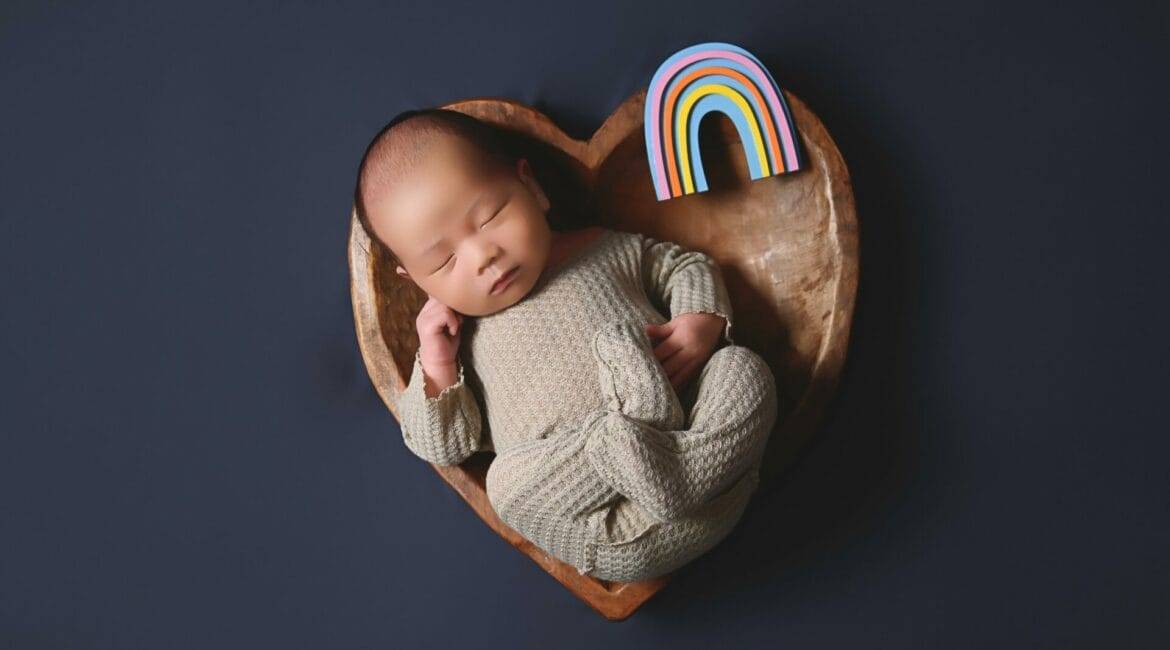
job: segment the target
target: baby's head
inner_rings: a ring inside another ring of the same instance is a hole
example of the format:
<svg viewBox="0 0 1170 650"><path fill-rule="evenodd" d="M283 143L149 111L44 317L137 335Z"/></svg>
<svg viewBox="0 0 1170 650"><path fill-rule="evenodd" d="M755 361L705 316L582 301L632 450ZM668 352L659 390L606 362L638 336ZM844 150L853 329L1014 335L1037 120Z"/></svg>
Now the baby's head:
<svg viewBox="0 0 1170 650"><path fill-rule="evenodd" d="M510 154L495 128L470 116L448 109L424 109L401 112L374 137L360 163L354 204L360 221L369 236L389 249L396 272L460 314L479 316L498 312L520 301L537 282L547 262L553 235L545 216L551 204L532 174L528 161ZM494 283L510 272L502 289L492 292Z"/></svg>

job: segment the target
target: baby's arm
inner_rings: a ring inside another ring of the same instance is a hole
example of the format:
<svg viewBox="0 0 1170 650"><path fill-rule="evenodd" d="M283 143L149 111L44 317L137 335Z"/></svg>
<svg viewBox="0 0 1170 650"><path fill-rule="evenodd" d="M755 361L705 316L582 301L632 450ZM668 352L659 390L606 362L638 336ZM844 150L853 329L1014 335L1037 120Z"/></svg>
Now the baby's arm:
<svg viewBox="0 0 1170 650"><path fill-rule="evenodd" d="M671 318L687 313L712 313L723 317L726 322L722 335L728 343L734 343L730 334L732 323L732 310L728 292L718 266L711 257L699 251L688 251L678 244L668 241L661 241L645 235L639 235L642 256L641 267L643 286L649 296L657 297L669 310Z"/></svg>
<svg viewBox="0 0 1170 650"><path fill-rule="evenodd" d="M440 389L437 395L428 396L420 349L415 355L412 372L407 388L401 393L397 406L404 443L418 457L438 465L452 465L461 463L481 448L482 418L475 395L465 382L463 361L457 357L457 374L455 383Z"/></svg>

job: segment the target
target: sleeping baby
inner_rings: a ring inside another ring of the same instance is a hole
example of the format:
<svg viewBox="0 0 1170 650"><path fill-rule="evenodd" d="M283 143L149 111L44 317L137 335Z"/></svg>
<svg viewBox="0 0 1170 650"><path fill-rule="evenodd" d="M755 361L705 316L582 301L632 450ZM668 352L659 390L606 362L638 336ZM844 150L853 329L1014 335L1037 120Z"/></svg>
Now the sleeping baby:
<svg viewBox="0 0 1170 650"><path fill-rule="evenodd" d="M760 461L778 410L775 379L761 356L731 340L732 307L717 265L706 254L643 235L599 227L554 231L547 220L550 203L526 160L509 153L493 126L445 108L401 113L373 139L362 160L354 199L359 220L373 241L386 247L397 272L429 296L415 320L419 341L409 381L395 403L405 445L418 457L443 466L460 463L479 450L495 451L486 479L486 496L501 520L547 553L598 579L629 582L665 575L709 550L733 530L758 483Z"/></svg>

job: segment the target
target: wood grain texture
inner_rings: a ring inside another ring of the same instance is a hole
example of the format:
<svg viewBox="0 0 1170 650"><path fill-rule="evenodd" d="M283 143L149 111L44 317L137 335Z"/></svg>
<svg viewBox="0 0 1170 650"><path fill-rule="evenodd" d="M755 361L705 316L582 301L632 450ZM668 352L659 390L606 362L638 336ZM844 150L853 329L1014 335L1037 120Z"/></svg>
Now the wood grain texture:
<svg viewBox="0 0 1170 650"><path fill-rule="evenodd" d="M716 113L705 118L699 140L710 190L660 202L656 199L647 162L642 125L645 89L624 101L588 142L572 139L537 109L503 98L476 98L444 105L503 127L521 149L554 205L572 208L549 218L561 230L598 225L667 240L710 254L721 266L732 300L735 342L755 350L768 362L776 377L782 409L765 455L760 481L768 481L789 467L810 439L836 386L846 354L858 280L858 227L850 181L844 161L824 126L800 99L784 91L808 158L806 170L751 181L742 145L730 120ZM349 259L355 326L363 359L376 390L397 419L397 396L404 390L418 342L413 323L427 296L393 271L381 246L371 242L351 211ZM579 598L610 620L623 620L668 583L669 576L637 583L612 583L577 574L576 569L546 554L498 519L487 498L484 479L493 454L483 451L457 467L431 466L494 531L530 558Z"/></svg>

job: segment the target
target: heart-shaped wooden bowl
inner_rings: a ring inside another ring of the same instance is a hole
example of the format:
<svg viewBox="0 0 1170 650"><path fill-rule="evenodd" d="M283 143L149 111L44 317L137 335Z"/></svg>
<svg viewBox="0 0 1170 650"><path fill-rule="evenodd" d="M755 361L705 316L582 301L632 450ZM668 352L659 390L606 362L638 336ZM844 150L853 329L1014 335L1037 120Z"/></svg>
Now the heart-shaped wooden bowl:
<svg viewBox="0 0 1170 650"><path fill-rule="evenodd" d="M741 142L729 118L714 113L706 118L699 140L710 190L659 202L655 196L646 156L643 131L644 90L624 101L587 143L570 138L547 117L531 107L502 98L476 98L443 106L498 125L523 145L539 181L555 205L549 219L557 229L571 229L596 224L668 240L711 255L721 267L733 304L733 338L767 360L777 379L782 408L766 452L760 480L766 481L789 466L809 439L835 387L845 359L858 279L858 229L849 176L841 155L820 120L793 94L784 92L808 158L805 170L751 181ZM418 341L413 322L427 295L394 272L381 245L371 241L352 212L349 251L352 302L360 349L373 385L397 419L396 397L406 386ZM531 543L498 519L485 494L485 474L494 454L481 451L459 466L432 466L490 527L592 607L612 621L626 618L667 583L669 576L636 583L611 583L584 576ZM576 216L555 206L577 207Z"/></svg>

